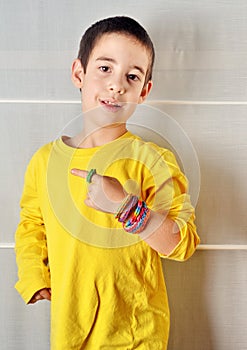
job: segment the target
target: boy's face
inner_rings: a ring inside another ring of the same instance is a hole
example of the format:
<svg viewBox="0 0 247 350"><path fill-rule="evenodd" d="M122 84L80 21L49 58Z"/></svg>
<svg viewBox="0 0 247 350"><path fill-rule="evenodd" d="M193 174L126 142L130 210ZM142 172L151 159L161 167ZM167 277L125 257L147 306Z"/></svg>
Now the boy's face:
<svg viewBox="0 0 247 350"><path fill-rule="evenodd" d="M145 84L145 80L150 60L148 50L132 37L127 37L125 34L112 33L104 34L97 42L89 58L85 74L80 60L74 60L72 68L72 79L75 85L82 90L82 105L83 113L97 108L100 113L115 119L122 118L121 121L125 121L131 116L137 105L144 101L151 89L152 85L151 81Z"/></svg>

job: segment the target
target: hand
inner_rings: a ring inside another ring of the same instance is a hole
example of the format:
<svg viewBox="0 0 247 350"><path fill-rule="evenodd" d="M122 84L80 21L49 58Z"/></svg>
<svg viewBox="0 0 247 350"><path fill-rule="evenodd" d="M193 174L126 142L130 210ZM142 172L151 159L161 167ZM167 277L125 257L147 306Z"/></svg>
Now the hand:
<svg viewBox="0 0 247 350"><path fill-rule="evenodd" d="M85 200L85 204L90 207L103 212L112 213L116 213L116 212L124 198L125 198L127 194L119 181L115 178L107 176L103 176L96 174L94 174L91 179L91 183L88 186L88 194ZM71 172L73 175L81 177L86 179L88 171L77 169L72 169Z"/></svg>
<svg viewBox="0 0 247 350"><path fill-rule="evenodd" d="M51 299L51 289L47 288L43 288L45 289L42 289L35 293L31 299L28 304L33 304L40 300L41 300L45 299L50 301Z"/></svg>

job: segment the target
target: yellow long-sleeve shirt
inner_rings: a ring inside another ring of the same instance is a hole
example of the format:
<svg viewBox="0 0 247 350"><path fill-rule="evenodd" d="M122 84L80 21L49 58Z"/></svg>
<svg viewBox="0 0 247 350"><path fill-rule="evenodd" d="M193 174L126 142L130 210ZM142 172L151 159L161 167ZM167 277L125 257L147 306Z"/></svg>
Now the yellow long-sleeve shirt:
<svg viewBox="0 0 247 350"><path fill-rule="evenodd" d="M30 162L26 172L24 189L21 201L21 219L16 232L16 253L19 278L16 288L27 304L35 292L43 288L52 288L51 317L51 350L87 349L93 350L100 349L166 349L169 330L169 310L166 291L159 254L137 236L125 232L112 214L107 214L88 207L83 203L88 188L85 180L69 174L72 168L88 169L96 167L98 174L116 177L128 191L140 195L151 209L167 212L170 218L178 223L182 239L167 258L184 261L192 255L199 241L194 222L194 211L188 197L186 179L180 170L172 153L151 143L145 142L128 132L121 137L103 146L89 149L75 149L66 145L62 138L46 145L36 152Z"/></svg>

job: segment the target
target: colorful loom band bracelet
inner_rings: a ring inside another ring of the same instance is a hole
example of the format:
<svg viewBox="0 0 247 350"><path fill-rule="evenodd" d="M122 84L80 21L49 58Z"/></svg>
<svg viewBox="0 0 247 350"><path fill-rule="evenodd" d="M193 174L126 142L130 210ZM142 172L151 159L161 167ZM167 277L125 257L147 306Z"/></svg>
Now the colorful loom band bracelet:
<svg viewBox="0 0 247 350"><path fill-rule="evenodd" d="M141 219L147 214L145 213L149 210L147 208L143 207L140 212L140 213L141 214L136 217L133 215L127 222L126 221L124 225L127 229L129 226L129 228L133 227L134 228L137 224L138 226L139 221L143 220Z"/></svg>
<svg viewBox="0 0 247 350"><path fill-rule="evenodd" d="M150 215L150 211L145 202L143 201L138 201L138 210L136 210L134 214L133 212L131 216L124 224L123 222L123 227L126 232L131 233L138 233L142 231L145 227ZM138 215L135 214L139 213L138 214Z"/></svg>
<svg viewBox="0 0 247 350"><path fill-rule="evenodd" d="M131 227L125 228L124 226L125 231L132 234L137 234L143 231L147 223L150 216L150 210L146 211L145 215L143 215L142 219L133 226Z"/></svg>
<svg viewBox="0 0 247 350"><path fill-rule="evenodd" d="M118 221L123 223L124 222L126 221L135 209L136 206L138 202L138 197L136 196L132 196L131 200L128 203L124 209L124 210L120 215L118 219Z"/></svg>
<svg viewBox="0 0 247 350"><path fill-rule="evenodd" d="M124 213L131 210L133 206L137 203L138 199L138 197L131 194L128 194L123 201L120 206L117 210L115 217L116 219L120 219L120 218L122 215ZM121 221L122 223L122 218Z"/></svg>
<svg viewBox="0 0 247 350"><path fill-rule="evenodd" d="M137 219L141 211L142 207L145 207L146 206L145 202L144 202L140 200L138 200L136 207L132 214L128 219L126 223L126 226L133 224Z"/></svg>

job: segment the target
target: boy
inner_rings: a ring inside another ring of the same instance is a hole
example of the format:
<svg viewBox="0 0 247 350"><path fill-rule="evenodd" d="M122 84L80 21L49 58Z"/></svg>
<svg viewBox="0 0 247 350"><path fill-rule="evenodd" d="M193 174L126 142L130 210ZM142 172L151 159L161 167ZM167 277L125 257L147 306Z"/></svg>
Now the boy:
<svg viewBox="0 0 247 350"><path fill-rule="evenodd" d="M84 349L167 349L169 328L169 311L166 290L159 256L182 261L190 257L199 242L194 223L194 211L188 198L186 179L180 170L172 153L153 144L144 142L126 130L126 122L139 104L145 100L151 90L154 53L153 45L146 31L133 19L126 17L113 17L97 22L87 30L82 38L78 57L72 64L72 81L81 92L84 123L82 132L74 137L64 136L38 150L31 160L26 173L24 190L21 202L21 220L16 233L16 252L20 278L15 286L27 304L42 299L51 299L51 348L55 350Z"/></svg>

